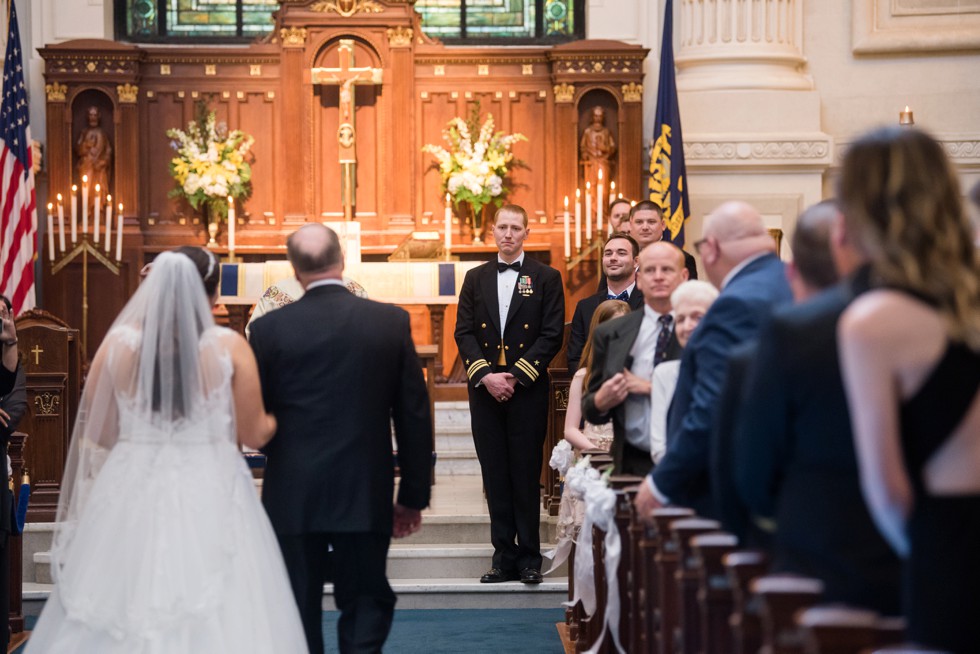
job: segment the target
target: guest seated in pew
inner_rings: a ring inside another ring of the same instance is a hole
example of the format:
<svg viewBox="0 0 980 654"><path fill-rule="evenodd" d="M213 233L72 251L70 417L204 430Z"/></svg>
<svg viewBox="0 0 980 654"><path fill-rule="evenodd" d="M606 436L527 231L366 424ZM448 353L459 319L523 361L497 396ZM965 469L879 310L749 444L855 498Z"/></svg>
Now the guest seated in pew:
<svg viewBox="0 0 980 654"><path fill-rule="evenodd" d="M666 450L666 433L667 413L676 387L680 364L680 359L665 361L655 367L652 381L650 419L651 458L654 464L659 462ZM698 324L718 295L717 289L708 282L691 280L681 284L671 295L671 303L675 316L675 329L678 342L681 348L685 347Z"/></svg>
<svg viewBox="0 0 980 654"><path fill-rule="evenodd" d="M676 359L682 352L674 334L670 295L688 277L681 250L669 242L655 242L640 252L637 284L644 296L645 308L596 328L592 339L593 357L586 394L583 399L583 412L587 420L594 424L613 423L614 439L611 450L616 474L645 475L652 466L649 450L649 433L650 383L654 367L662 361Z"/></svg>
<svg viewBox="0 0 980 654"><path fill-rule="evenodd" d="M980 594L980 302L980 270L972 232L961 202L957 175L940 144L918 129L894 127L875 130L854 142L847 150L841 172L839 194L847 228L860 251L870 260L873 289L856 299L841 316L839 354L854 433L863 491L878 528L905 562L904 594L911 641L955 652L976 652L980 646L980 622L977 611Z"/></svg>
<svg viewBox="0 0 980 654"><path fill-rule="evenodd" d="M696 243L709 280L722 291L701 322L683 353L676 391L668 413L667 452L641 487L636 499L636 507L641 519L648 520L654 508L670 503L691 508L704 517L716 516L709 481L710 438L731 349L737 345L754 339L774 308L791 300L791 292L784 273L784 266L775 253L775 244L765 227L758 211L744 202L728 202L718 207L705 219L703 238Z"/></svg>
<svg viewBox="0 0 980 654"><path fill-rule="evenodd" d="M800 216L792 241L794 262L786 267L797 305L776 311L749 360L754 362L746 379L732 380L735 364L730 365L729 385L744 389L736 427L718 426L717 465L713 477L725 527L736 532L745 544L757 548L768 533L771 541L774 572L792 572L820 579L824 583L823 600L867 607L891 616L899 613L899 561L875 528L860 493L858 468L837 355L837 321L848 304L867 289L869 272L863 256L855 249L836 204L829 201L812 206ZM818 293L840 274L846 280L824 293Z"/></svg>
<svg viewBox="0 0 980 654"><path fill-rule="evenodd" d="M597 326L611 320L628 314L631 310L630 305L622 301L613 299L604 301L593 312L585 347L582 353L581 367L575 373L570 383L567 409L565 417L564 439L578 452L595 449L609 451L613 438L613 423L596 425L582 419L582 397L588 382L590 365L593 358L591 337ZM566 487L561 499L557 527L558 538L575 538L584 516L584 505L580 499L573 497Z"/></svg>

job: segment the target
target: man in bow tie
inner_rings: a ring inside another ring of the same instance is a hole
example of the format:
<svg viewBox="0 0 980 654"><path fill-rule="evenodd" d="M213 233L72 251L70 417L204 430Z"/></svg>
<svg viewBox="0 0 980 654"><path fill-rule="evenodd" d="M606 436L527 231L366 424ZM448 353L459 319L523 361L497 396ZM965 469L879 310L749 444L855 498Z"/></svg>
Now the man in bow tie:
<svg viewBox="0 0 980 654"><path fill-rule="evenodd" d="M548 382L545 370L561 346L565 312L563 287L559 271L526 256L522 248L529 232L526 210L516 205L504 205L495 212L493 234L498 250L497 258L466 273L459 297L455 339L467 373L472 430L481 467L490 515L491 540L494 550L491 569L480 579L483 584L517 580L531 584L541 582L539 481L547 423Z"/></svg>
<svg viewBox="0 0 980 654"><path fill-rule="evenodd" d="M607 282L606 287L601 289L594 295L584 298L577 303L573 316L566 351L569 372L574 373L578 368L593 315L600 303L608 299L619 299L627 302L634 311L642 307L644 303L643 295L636 286L636 269L640 247L630 235L621 232L612 234L603 246L601 266Z"/></svg>
<svg viewBox="0 0 980 654"><path fill-rule="evenodd" d="M611 450L616 474L646 475L653 465L650 452L649 424L651 380L655 364L680 357L681 349L674 333L670 297L676 287L689 278L682 251L670 242L658 241L649 245L640 252L637 285L644 298L644 309L599 325L592 336L593 358L587 391L583 399L583 412L586 420L594 424L603 424L613 420L614 438Z"/></svg>

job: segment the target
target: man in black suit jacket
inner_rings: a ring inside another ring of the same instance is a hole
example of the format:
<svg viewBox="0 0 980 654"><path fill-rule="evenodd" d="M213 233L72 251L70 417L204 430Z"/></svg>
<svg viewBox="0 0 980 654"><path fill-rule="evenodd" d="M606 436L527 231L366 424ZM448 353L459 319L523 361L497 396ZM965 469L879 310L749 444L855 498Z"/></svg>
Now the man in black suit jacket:
<svg viewBox="0 0 980 654"><path fill-rule="evenodd" d="M485 584L519 579L526 583L541 583L539 482L547 424L548 391L547 366L560 348L564 321L564 292L559 272L525 255L522 247L529 233L527 213L517 205L503 205L495 214L493 232L498 250L498 258L467 272L460 292L455 339L469 379L468 389L472 429L490 512L491 540L494 550L491 569L480 579Z"/></svg>
<svg viewBox="0 0 980 654"><path fill-rule="evenodd" d="M660 206L649 200L644 200L633 206L630 213L630 235L637 241L641 250L651 243L662 241L666 227L663 211ZM688 279L697 280L698 276L696 261L692 255L686 251L682 250L684 258L684 265L688 272Z"/></svg>
<svg viewBox="0 0 980 654"><path fill-rule="evenodd" d="M593 360L587 391L583 398L583 412L586 420L594 424L603 424L613 419L614 438L611 450L617 474L646 475L653 465L650 450L650 394L653 369L658 362L679 358L681 351L673 326L670 299L672 292L688 277L679 248L668 242L655 242L640 252L637 285L644 296L644 309L602 324L595 331L592 342Z"/></svg>
<svg viewBox="0 0 980 654"><path fill-rule="evenodd" d="M758 353L749 377L734 443L734 474L737 493L754 517L775 523L773 569L816 577L824 581L824 600L868 607L893 616L900 611L900 562L874 525L862 496L848 408L837 355L837 322L850 301L869 288L869 269L862 267L863 259L849 244L840 214L836 214L831 240L837 270L848 277L840 284L799 305L778 311L761 335Z"/></svg>
<svg viewBox="0 0 980 654"><path fill-rule="evenodd" d="M643 295L636 286L636 269L638 261L639 247L635 240L626 233L613 233L604 243L601 266L607 281L606 289L591 296L584 298L577 303L573 316L566 351L569 370L574 373L578 368L594 312L601 302L610 299L619 299L627 302L633 311L643 306Z"/></svg>
<svg viewBox="0 0 980 654"><path fill-rule="evenodd" d="M0 295L0 464L6 471L7 449L9 437L26 411L26 377L23 366L19 365L16 330L10 301L6 296ZM6 482L0 486L0 616L6 616L9 611L9 585L10 563L7 545L9 536L14 530L14 517L13 496ZM0 652L6 651L9 641L9 630L5 621L0 627Z"/></svg>
<svg viewBox="0 0 980 654"><path fill-rule="evenodd" d="M310 652L323 652L321 600L324 580L331 577L341 617L338 624L340 652L380 652L391 626L395 597L384 574L390 539L416 532L430 497L432 426L426 387L411 335L409 315L401 308L356 297L342 285L343 258L337 234L320 224L308 224L289 237L286 249L298 279L307 290L301 299L257 320L251 328L251 343L258 362L265 404L278 420L277 434L263 450L268 458L261 498L277 535L300 611ZM392 505L394 488L391 438L393 423L401 474L396 503Z"/></svg>
<svg viewBox="0 0 980 654"><path fill-rule="evenodd" d="M720 206L705 219L702 238L697 245L710 282L720 289L720 294L697 327L684 350L676 390L668 414L666 453L639 491L635 503L639 514L646 520L657 506L670 503L691 508L707 518L717 515L711 496L709 469L711 431L718 411L718 401L732 347L756 338L761 327L776 306L790 301L791 294L782 263L774 253L775 244L765 228L760 213L744 202L729 202Z"/></svg>

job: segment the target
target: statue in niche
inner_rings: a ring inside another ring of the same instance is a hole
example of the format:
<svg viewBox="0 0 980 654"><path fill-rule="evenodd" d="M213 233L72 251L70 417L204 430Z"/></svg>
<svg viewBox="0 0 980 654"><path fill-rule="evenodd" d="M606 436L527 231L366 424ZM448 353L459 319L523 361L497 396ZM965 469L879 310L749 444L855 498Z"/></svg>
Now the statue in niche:
<svg viewBox="0 0 980 654"><path fill-rule="evenodd" d="M102 112L97 106L90 106L86 113L88 126L82 130L76 143L76 161L75 170L79 183L83 175L87 175L90 192L90 203L94 203L94 190L96 183L101 186L103 197L109 192L109 173L111 169L112 153L112 146L108 135L101 125Z"/></svg>
<svg viewBox="0 0 980 654"><path fill-rule="evenodd" d="M605 110L601 107L595 107L591 113L591 123L584 129L580 142L580 159L584 175L583 182L590 182L594 194L597 187L599 171L602 171L603 184L608 189L611 178L613 157L616 150L616 144L610 131L605 125Z"/></svg>

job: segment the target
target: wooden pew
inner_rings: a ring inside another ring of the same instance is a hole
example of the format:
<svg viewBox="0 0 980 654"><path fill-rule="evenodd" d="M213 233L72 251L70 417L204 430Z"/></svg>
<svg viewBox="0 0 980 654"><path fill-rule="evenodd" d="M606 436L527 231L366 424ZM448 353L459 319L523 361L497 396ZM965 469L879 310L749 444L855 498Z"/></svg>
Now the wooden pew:
<svg viewBox="0 0 980 654"><path fill-rule="evenodd" d="M621 540L621 557L618 572L620 603L620 642L628 652L634 652L639 639L639 628L633 608L636 603L638 573L635 572L636 559L633 544L633 524L638 522L636 518L633 503L643 478L631 475L612 475L609 480L610 486L617 493L616 520Z"/></svg>
<svg viewBox="0 0 980 654"><path fill-rule="evenodd" d="M701 616L698 595L700 572L691 541L696 536L718 532L722 526L717 521L699 518L687 518L672 522L670 527L678 554L678 563L675 574L678 597L678 620L673 631L677 649L685 654L698 654L701 650ZM665 637L671 632L664 630Z"/></svg>
<svg viewBox="0 0 980 654"><path fill-rule="evenodd" d="M733 588L723 563L723 557L735 551L738 543L737 536L725 533L696 536L691 541L691 546L698 561L699 579L698 599L701 613L701 651L705 654L730 654L734 649L734 640L729 621L734 607Z"/></svg>
<svg viewBox="0 0 980 654"><path fill-rule="evenodd" d="M576 642L576 651L581 652L587 651L596 640L601 632L605 615L607 586L605 574L604 557L604 532L593 526L593 562L596 603L596 609L594 614L586 617L583 610L579 619L578 636ZM586 452L590 457L591 466L602 472L614 464L611 454L597 450ZM605 652L605 645L598 651Z"/></svg>
<svg viewBox="0 0 980 654"><path fill-rule="evenodd" d="M731 585L734 606L730 619L730 625L734 641L733 654L756 654L762 645L762 629L760 600L751 594L750 585L753 580L765 574L769 566L768 557L763 552L753 551L739 551L723 556L723 562Z"/></svg>
<svg viewBox="0 0 980 654"><path fill-rule="evenodd" d="M843 605L820 605L804 609L797 613L796 621L803 631L805 642L805 650L807 654L851 654L878 647L901 643L904 636L904 621L899 618L882 618L876 611Z"/></svg>
<svg viewBox="0 0 980 654"><path fill-rule="evenodd" d="M658 609L656 629L657 653L662 654L674 654L673 627L678 624L678 600L675 574L679 561L679 553L676 542L672 537L670 526L675 521L691 517L695 514L689 509L668 507L654 510L653 515L656 535L659 545L655 558L656 570L656 593Z"/></svg>
<svg viewBox="0 0 980 654"><path fill-rule="evenodd" d="M569 389L571 378L575 371L568 371L565 350L570 329L570 323L565 323L562 348L549 365L548 370L549 397L546 436L543 446L543 464L541 472L541 481L544 491L542 497L543 508L550 516L558 516L561 493L561 480L556 470L548 465L553 449L564 438L565 415L568 407Z"/></svg>
<svg viewBox="0 0 980 654"><path fill-rule="evenodd" d="M823 590L823 584L820 580L806 577L786 575L767 575L754 580L751 585L752 592L760 598L763 630L763 650L770 654L804 654L804 635L802 629L795 623L795 614L801 609L817 604L820 600Z"/></svg>

